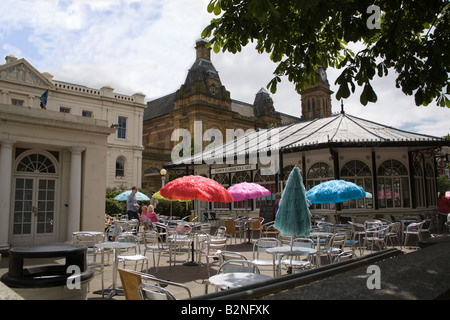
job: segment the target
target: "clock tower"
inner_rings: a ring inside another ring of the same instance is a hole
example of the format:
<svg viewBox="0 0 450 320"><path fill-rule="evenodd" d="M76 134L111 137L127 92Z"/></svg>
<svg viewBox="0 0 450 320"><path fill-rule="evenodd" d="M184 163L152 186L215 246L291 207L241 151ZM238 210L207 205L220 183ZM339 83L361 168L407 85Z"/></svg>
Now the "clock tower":
<svg viewBox="0 0 450 320"><path fill-rule="evenodd" d="M313 85L312 86L308 86L305 90L301 92L301 120L308 120L316 118L319 118L331 115L331 94L333 93L330 88L327 78L326 70L320 65L316 71L319 74L320 80Z"/></svg>

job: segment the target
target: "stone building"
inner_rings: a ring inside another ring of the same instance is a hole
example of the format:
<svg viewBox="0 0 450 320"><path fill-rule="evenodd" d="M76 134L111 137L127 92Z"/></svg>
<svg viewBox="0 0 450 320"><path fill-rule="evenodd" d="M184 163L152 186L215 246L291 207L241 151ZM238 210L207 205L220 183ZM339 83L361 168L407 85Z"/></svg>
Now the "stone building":
<svg viewBox="0 0 450 320"><path fill-rule="evenodd" d="M145 149L143 153L143 186L152 187L156 192L161 186L161 178L160 171L164 163L171 161L173 151L180 139L176 134L178 129L183 129L190 133L192 153L213 144L219 144L228 140L226 134L227 130L232 131L237 134L242 133L249 129L265 128L298 121L300 117L290 116L276 111L269 93L264 88L256 93L253 104L233 100L230 93L220 79L219 74L211 61L210 48L207 49L205 40L198 40L196 44L196 59L187 74L185 81L177 91L160 98L148 102L144 113L143 142ZM170 171L171 178L185 173L184 169ZM196 140L193 133L197 133Z"/></svg>
<svg viewBox="0 0 450 320"><path fill-rule="evenodd" d="M26 60L8 56L5 64L0 64L0 182L0 208L0 250L15 245L26 245L46 242L71 240L72 232L80 230L104 230L105 192L106 187L140 186L141 178L142 128L143 111L145 107L143 95L138 93L131 96L117 94L110 86L97 89L56 80L48 73L41 73ZM47 102L42 103L39 99L47 94Z"/></svg>

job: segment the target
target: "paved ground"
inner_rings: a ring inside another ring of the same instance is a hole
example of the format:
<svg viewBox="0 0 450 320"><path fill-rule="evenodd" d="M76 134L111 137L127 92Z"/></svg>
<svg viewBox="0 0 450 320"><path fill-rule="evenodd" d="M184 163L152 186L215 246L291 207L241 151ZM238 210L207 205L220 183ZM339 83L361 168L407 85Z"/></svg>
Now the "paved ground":
<svg viewBox="0 0 450 320"><path fill-rule="evenodd" d="M168 255L164 253L161 257L158 274L153 267L153 261L151 253L147 254L149 261L149 268L148 273L165 280L181 283L189 287L194 297L205 294L205 289L208 277L206 266L206 259L203 257L201 266L186 266L182 263L191 259L191 253L186 251L177 256L177 262L170 269ZM253 245L238 240L238 244L231 243L231 239L228 239L227 251L237 251L242 253L250 260L252 259L253 249ZM101 289L101 280L100 275L96 275L90 283L90 289L88 295L88 300L95 300L102 299L101 295L94 293ZM104 276L104 284L105 288L111 287L112 283L112 255L111 257L110 264L105 267ZM8 258L4 257L0 262L0 276L4 273L8 271ZM184 290L173 290L176 297L181 299L186 297ZM210 267L210 271L211 275L216 274L218 267L218 262L213 262ZM272 270L261 269L261 273L273 276ZM413 247L402 248L402 250L407 253L418 249ZM125 300L125 296L117 295L112 298L115 300ZM208 286L208 292L215 292L214 287ZM121 287L120 277L117 275L117 284ZM271 260L271 256L267 255L266 258ZM42 261L34 263L46 263ZM285 268L282 274L286 274ZM359 249L357 253L359 256Z"/></svg>

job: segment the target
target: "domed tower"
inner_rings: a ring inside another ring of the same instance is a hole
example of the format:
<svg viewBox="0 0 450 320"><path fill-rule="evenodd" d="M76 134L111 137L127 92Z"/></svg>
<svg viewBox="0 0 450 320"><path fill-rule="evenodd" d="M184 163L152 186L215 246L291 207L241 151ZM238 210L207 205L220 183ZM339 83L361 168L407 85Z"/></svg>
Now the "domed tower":
<svg viewBox="0 0 450 320"><path fill-rule="evenodd" d="M313 85L308 87L303 91L301 93L301 120L308 120L316 118L319 118L331 115L331 94L334 93L330 90L330 86L327 77L326 70L321 66L319 66L316 72L319 74L320 80Z"/></svg>
<svg viewBox="0 0 450 320"><path fill-rule="evenodd" d="M196 60L188 72L185 82L176 93L175 105L175 109L184 108L191 105L192 97L195 96L197 102L215 106L221 108L219 109L231 110L231 105L230 94L222 84L218 73L211 61L210 54L211 48L206 47L207 41L203 40L198 40L196 43Z"/></svg>

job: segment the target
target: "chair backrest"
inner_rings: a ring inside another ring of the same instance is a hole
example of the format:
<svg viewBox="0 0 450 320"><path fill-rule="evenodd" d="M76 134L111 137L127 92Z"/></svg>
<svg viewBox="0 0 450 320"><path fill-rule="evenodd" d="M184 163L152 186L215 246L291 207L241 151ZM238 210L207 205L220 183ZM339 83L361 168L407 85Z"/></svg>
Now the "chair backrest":
<svg viewBox="0 0 450 320"><path fill-rule="evenodd" d="M235 233L236 231L235 221L232 219L226 219L225 221L224 219L224 224L227 233Z"/></svg>
<svg viewBox="0 0 450 320"><path fill-rule="evenodd" d="M409 232L421 232L424 221L420 222L414 223L410 223L407 227L406 231Z"/></svg>
<svg viewBox="0 0 450 320"><path fill-rule="evenodd" d="M154 230L148 230L143 233L143 235L144 243L145 247L150 248L150 247L155 248L155 247L160 248L162 248L162 240L158 232Z"/></svg>
<svg viewBox="0 0 450 320"><path fill-rule="evenodd" d="M217 237L226 237L227 230L225 226L222 226L218 227L216 231L214 236Z"/></svg>
<svg viewBox="0 0 450 320"><path fill-rule="evenodd" d="M260 238L255 241L253 245L253 259L258 259L260 253L263 253L267 250L265 249L281 246L281 242L278 239L270 237L266 237L264 238Z"/></svg>
<svg viewBox="0 0 450 320"><path fill-rule="evenodd" d="M330 238L329 243L329 248L338 248L342 250L344 248L347 237L348 236L344 233L336 233Z"/></svg>
<svg viewBox="0 0 450 320"><path fill-rule="evenodd" d="M199 230L200 233L209 235L211 231L211 224L207 223L204 223L200 225Z"/></svg>
<svg viewBox="0 0 450 320"><path fill-rule="evenodd" d="M86 232L79 232L74 234L73 235L72 240L74 245L85 246L85 247L92 248L99 242L97 237L94 234Z"/></svg>
<svg viewBox="0 0 450 320"><path fill-rule="evenodd" d="M234 260L247 260L246 256L239 252L230 251L222 250L220 256L219 255L220 262L221 264L225 262L225 261Z"/></svg>
<svg viewBox="0 0 450 320"><path fill-rule="evenodd" d="M291 247L298 247L313 248L314 246L314 242L312 239L308 238L299 237L297 238L293 238L291 242Z"/></svg>
<svg viewBox="0 0 450 320"><path fill-rule="evenodd" d="M227 249L226 248L227 238L225 237L217 238L219 237L212 237L208 235L206 240L207 242L207 250L209 251L214 250L214 251Z"/></svg>
<svg viewBox="0 0 450 320"><path fill-rule="evenodd" d="M141 277L139 273L119 268L118 267L119 274L123 289L126 301L127 300L140 300L139 290L139 286L142 282Z"/></svg>
<svg viewBox="0 0 450 320"><path fill-rule="evenodd" d="M183 295L183 298L191 298L192 294L190 290L187 286L183 284L157 278L152 275L136 271L118 268L119 273L126 300L140 300L141 298L139 294L139 287L141 283L151 283L157 286L166 286L170 288L175 287L179 288L184 289L185 295Z"/></svg>
<svg viewBox="0 0 450 320"><path fill-rule="evenodd" d="M351 259L353 256L353 252L351 251L345 251L340 253L334 258L333 263L347 260Z"/></svg>
<svg viewBox="0 0 450 320"><path fill-rule="evenodd" d="M331 232L334 225L331 223L323 221L317 223L317 227L324 231Z"/></svg>
<svg viewBox="0 0 450 320"><path fill-rule="evenodd" d="M382 221L377 219L369 219L364 221L364 225L366 229L374 228L375 227L380 226L382 225Z"/></svg>
<svg viewBox="0 0 450 320"><path fill-rule="evenodd" d="M246 260L227 260L219 266L219 268L217 272L217 274L224 273L231 273L238 272L253 273L260 274L260 271L258 267L254 262Z"/></svg>
<svg viewBox="0 0 450 320"><path fill-rule="evenodd" d="M122 233L117 237L116 238L115 242L122 242L131 243L135 244L134 248L135 254L141 253L139 242L139 240L135 235L126 233Z"/></svg>
<svg viewBox="0 0 450 320"><path fill-rule="evenodd" d="M161 287L154 285L146 283L141 283L138 288L139 294L141 300L176 300L174 296L167 290Z"/></svg>
<svg viewBox="0 0 450 320"><path fill-rule="evenodd" d="M401 225L400 222L395 222L393 223L392 223L387 226L388 228L388 234L398 234L400 230Z"/></svg>
<svg viewBox="0 0 450 320"><path fill-rule="evenodd" d="M424 224L423 222L422 229L420 230L424 231L422 230L426 230L428 231L431 227L432 220L430 219L427 219L423 220Z"/></svg>
<svg viewBox="0 0 450 320"><path fill-rule="evenodd" d="M137 219L131 219L131 221L130 219L128 223L129 225L130 231L138 231L138 228L140 224L140 221Z"/></svg>
<svg viewBox="0 0 450 320"><path fill-rule="evenodd" d="M294 236L280 235L279 238L282 245L290 245L292 241L293 237Z"/></svg>
<svg viewBox="0 0 450 320"><path fill-rule="evenodd" d="M252 224L251 229L256 230L260 230L264 221L264 218L262 217L255 217L251 219L255 222L252 222Z"/></svg>
<svg viewBox="0 0 450 320"><path fill-rule="evenodd" d="M130 231L130 226L129 221L125 220L117 220L113 223L117 226L121 227L124 233L125 232Z"/></svg>

